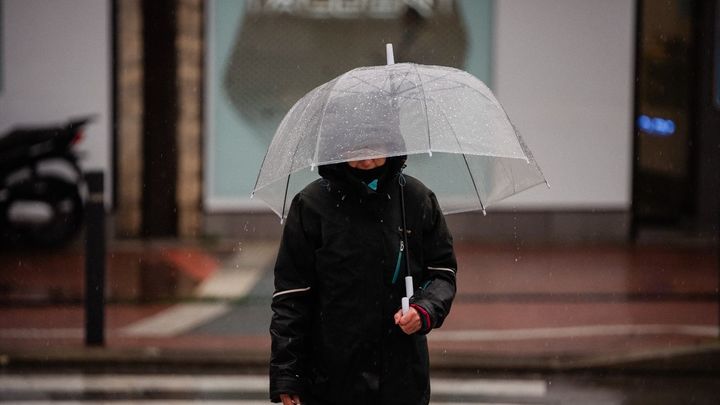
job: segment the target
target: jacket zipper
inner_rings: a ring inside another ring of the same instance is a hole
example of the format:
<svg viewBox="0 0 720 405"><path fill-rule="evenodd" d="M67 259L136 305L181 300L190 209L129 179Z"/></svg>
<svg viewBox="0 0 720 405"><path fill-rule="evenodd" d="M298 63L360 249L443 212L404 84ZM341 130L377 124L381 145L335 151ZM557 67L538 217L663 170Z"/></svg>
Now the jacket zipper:
<svg viewBox="0 0 720 405"><path fill-rule="evenodd" d="M400 245L397 258L395 269L392 281L392 284L395 284L398 278L400 271L401 263L402 259L402 255L404 251L405 247L404 242L401 238L400 243Z"/></svg>

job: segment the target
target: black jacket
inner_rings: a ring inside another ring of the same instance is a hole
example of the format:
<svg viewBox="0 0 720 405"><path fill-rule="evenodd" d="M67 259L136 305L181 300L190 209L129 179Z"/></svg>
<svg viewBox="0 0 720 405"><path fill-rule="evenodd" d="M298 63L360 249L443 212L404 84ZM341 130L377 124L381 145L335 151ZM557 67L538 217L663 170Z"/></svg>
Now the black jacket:
<svg viewBox="0 0 720 405"><path fill-rule="evenodd" d="M398 175L405 158L392 158L376 192L354 178L342 164L320 167L322 178L310 184L294 198L289 211L275 267L275 292L272 303L270 381L271 400L278 401L280 393L299 393L304 404L314 405L347 404L428 404L430 392L426 333L442 324L450 309L456 290L455 280L456 264L451 237L434 194L416 179L406 176L405 196L411 271L414 277L415 293L410 302L420 307L424 330L408 336L394 323L393 316L398 310L404 293L405 264L397 264L402 236L401 214Z"/></svg>

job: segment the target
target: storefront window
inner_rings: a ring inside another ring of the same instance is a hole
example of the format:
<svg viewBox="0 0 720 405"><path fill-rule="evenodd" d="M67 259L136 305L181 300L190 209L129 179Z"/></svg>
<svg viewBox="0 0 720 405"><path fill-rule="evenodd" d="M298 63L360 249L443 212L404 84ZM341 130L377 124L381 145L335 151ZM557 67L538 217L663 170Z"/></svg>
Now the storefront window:
<svg viewBox="0 0 720 405"><path fill-rule="evenodd" d="M219 0L209 4L209 36L207 115L209 140L207 145L206 204L207 209L241 209L252 205L249 197L265 151L281 119L294 103L313 88L353 68L385 63L385 43L394 43L395 61L451 66L466 70L490 84L491 1L464 1L444 0L412 2L397 0L349 1L328 0L320 1L278 1L256 0L243 2Z"/></svg>

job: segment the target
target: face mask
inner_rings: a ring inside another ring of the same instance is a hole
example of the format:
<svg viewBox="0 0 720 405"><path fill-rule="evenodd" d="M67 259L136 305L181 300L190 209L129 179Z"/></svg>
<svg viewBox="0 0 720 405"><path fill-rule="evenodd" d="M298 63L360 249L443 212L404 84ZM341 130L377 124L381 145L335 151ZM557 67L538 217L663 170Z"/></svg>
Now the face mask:
<svg viewBox="0 0 720 405"><path fill-rule="evenodd" d="M375 180L379 180L385 172L387 167L387 163L385 165L368 170L364 170L348 166L349 173L354 177L358 179L367 185L371 184Z"/></svg>

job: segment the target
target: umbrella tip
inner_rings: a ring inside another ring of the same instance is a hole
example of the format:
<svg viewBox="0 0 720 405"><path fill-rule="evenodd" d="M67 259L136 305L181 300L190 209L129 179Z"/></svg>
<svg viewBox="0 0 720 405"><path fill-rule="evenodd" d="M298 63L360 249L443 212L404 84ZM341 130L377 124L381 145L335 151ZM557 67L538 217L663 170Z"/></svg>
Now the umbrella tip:
<svg viewBox="0 0 720 405"><path fill-rule="evenodd" d="M284 218L280 218L280 225L283 225L285 220Z"/></svg>
<svg viewBox="0 0 720 405"><path fill-rule="evenodd" d="M255 195L255 194L253 191L250 195L250 199L253 199Z"/></svg>
<svg viewBox="0 0 720 405"><path fill-rule="evenodd" d="M315 163L311 163L311 167L310 168L311 172L314 172L315 167Z"/></svg>
<svg viewBox="0 0 720 405"><path fill-rule="evenodd" d="M386 49L387 65L391 65L395 63L394 60L393 46L390 42L386 44Z"/></svg>
<svg viewBox="0 0 720 405"><path fill-rule="evenodd" d="M429 157L432 157L432 150L430 150L428 151Z"/></svg>
<svg viewBox="0 0 720 405"><path fill-rule="evenodd" d="M483 216L486 216L487 215L486 210L484 207L482 210Z"/></svg>

